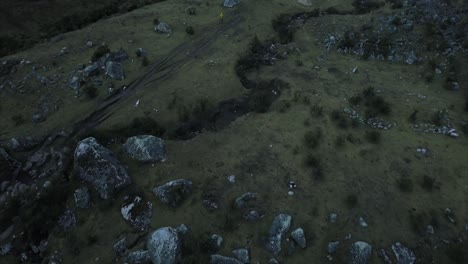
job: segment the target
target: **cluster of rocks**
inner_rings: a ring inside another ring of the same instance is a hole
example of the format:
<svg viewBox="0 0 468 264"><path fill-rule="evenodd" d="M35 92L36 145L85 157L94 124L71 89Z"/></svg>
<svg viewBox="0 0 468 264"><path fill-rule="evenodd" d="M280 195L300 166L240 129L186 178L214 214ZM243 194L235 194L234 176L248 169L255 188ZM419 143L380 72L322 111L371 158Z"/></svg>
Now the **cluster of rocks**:
<svg viewBox="0 0 468 264"><path fill-rule="evenodd" d="M431 124L418 124L413 126L413 130L416 132L426 133L447 135L453 137L457 137L459 136L458 132L454 128L446 126L438 126Z"/></svg>
<svg viewBox="0 0 468 264"><path fill-rule="evenodd" d="M347 114L349 118L350 118L359 122L360 123L365 124L373 128L386 130L391 129L391 128L396 126L396 123L391 123L379 118L366 118L355 110L350 109L348 108L344 108L343 112Z"/></svg>
<svg viewBox="0 0 468 264"><path fill-rule="evenodd" d="M91 81L94 83L92 84L101 85L103 80L96 77L102 73L106 75L110 78L116 80L123 80L125 77L122 62L128 59L129 57L128 53L124 50L117 50L119 51L106 53L95 61L87 65L83 65L78 69L73 71L70 75L68 79L68 84L73 90L77 90L86 83Z"/></svg>
<svg viewBox="0 0 468 264"><path fill-rule="evenodd" d="M347 31L343 33L332 33L325 40L325 47L329 51L335 46L340 53L350 54L354 54L367 59L380 60L386 60L398 62L404 62L408 64L414 64L424 59L416 54L424 52L425 45L421 45L421 43L429 43L430 40L435 42L428 45L438 49L446 55L452 54L458 51L463 51L463 39L459 33L462 20L461 16L456 9L440 2L411 0L409 1L403 1L402 7L392 14L379 16L375 21L364 24L359 32L351 31ZM424 35L413 33L417 27L431 27L429 26L444 28L440 32L436 43L434 37L430 36L426 40Z"/></svg>

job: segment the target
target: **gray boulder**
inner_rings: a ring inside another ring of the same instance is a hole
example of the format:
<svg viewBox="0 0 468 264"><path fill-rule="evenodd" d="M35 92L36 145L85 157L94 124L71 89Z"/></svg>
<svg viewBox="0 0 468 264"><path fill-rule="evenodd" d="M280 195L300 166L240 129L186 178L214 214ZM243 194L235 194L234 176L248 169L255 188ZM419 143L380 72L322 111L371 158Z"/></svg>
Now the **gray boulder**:
<svg viewBox="0 0 468 264"><path fill-rule="evenodd" d="M399 242L397 242L392 245L392 250L395 255L397 262L397 264L412 264L416 261L416 257L414 253L408 248L403 245Z"/></svg>
<svg viewBox="0 0 468 264"><path fill-rule="evenodd" d="M181 242L179 238L177 230L173 228L169 227L161 227L149 235L147 242L147 247L150 259L153 264L175 264L179 261L181 252Z"/></svg>
<svg viewBox="0 0 468 264"><path fill-rule="evenodd" d="M306 246L306 240L304 232L302 228L298 228L292 232L291 235L291 236L294 240L301 248L305 248Z"/></svg>
<svg viewBox="0 0 468 264"><path fill-rule="evenodd" d="M146 230L151 223L152 213L152 204L150 201L146 201L142 198L138 196L127 196L121 208L121 213L124 219L133 227L137 230L142 231Z"/></svg>
<svg viewBox="0 0 468 264"><path fill-rule="evenodd" d="M249 192L247 193L246 193L236 199L234 204L235 208L241 208L243 207L250 201L256 200L257 194L258 193Z"/></svg>
<svg viewBox="0 0 468 264"><path fill-rule="evenodd" d="M281 242L283 237L288 231L290 227L292 218L290 215L285 214L281 214L276 216L273 220L271 228L270 228L268 241L266 245L266 249L270 252L276 255L281 251Z"/></svg>
<svg viewBox="0 0 468 264"><path fill-rule="evenodd" d="M240 2L240 0L224 0L224 7L228 7L230 8L235 6L239 4Z"/></svg>
<svg viewBox="0 0 468 264"><path fill-rule="evenodd" d="M74 90L78 90L76 89L80 88L82 80L81 75L79 73L75 73L74 71L70 77L68 82L69 86Z"/></svg>
<svg viewBox="0 0 468 264"><path fill-rule="evenodd" d="M78 208L89 208L90 206L90 196L88 188L84 187L75 190L74 195L75 203Z"/></svg>
<svg viewBox="0 0 468 264"><path fill-rule="evenodd" d="M128 138L125 144L123 145L124 149L133 159L144 162L154 162L163 161L167 159L166 154L166 150L164 140L154 136L148 135L141 135Z"/></svg>
<svg viewBox="0 0 468 264"><path fill-rule="evenodd" d="M161 23L157 23L159 24L155 26L154 31L158 32L159 33L165 33L170 34L172 33L172 29L171 28L168 24L164 22L159 22Z"/></svg>
<svg viewBox="0 0 468 264"><path fill-rule="evenodd" d="M97 64L98 63L94 63L86 67L83 71L83 75L87 77L89 77L97 75L99 72L99 68Z"/></svg>
<svg viewBox="0 0 468 264"><path fill-rule="evenodd" d="M249 210L243 213L243 218L248 221L257 221L263 219L264 215L262 212L254 209L255 210Z"/></svg>
<svg viewBox="0 0 468 264"><path fill-rule="evenodd" d="M338 247L340 243L339 241L332 241L328 243L327 248L328 253L331 254L337 251L338 249Z"/></svg>
<svg viewBox="0 0 468 264"><path fill-rule="evenodd" d="M188 180L182 179L171 181L161 186L153 188L153 193L157 196L159 200L163 203L169 204L170 206L175 207L179 205L192 191L192 182Z"/></svg>
<svg viewBox="0 0 468 264"><path fill-rule="evenodd" d="M368 263L370 257L372 252L372 246L369 244L365 242L361 241L357 241L351 245L350 256L349 263L352 264L364 264Z"/></svg>
<svg viewBox="0 0 468 264"><path fill-rule="evenodd" d="M211 255L210 260L210 264L244 264L236 259L219 255Z"/></svg>
<svg viewBox="0 0 468 264"><path fill-rule="evenodd" d="M66 231L73 229L75 227L77 222L76 219L75 215L72 210L68 209L66 209L66 210L59 218L58 224Z"/></svg>
<svg viewBox="0 0 468 264"><path fill-rule="evenodd" d="M238 260L243 263L246 264L250 263L250 254L249 250L244 248L240 248L232 251L233 256Z"/></svg>
<svg viewBox="0 0 468 264"><path fill-rule="evenodd" d="M124 74L122 65L120 62L108 61L105 68L106 70L106 75L107 75L113 79L118 80L123 80L124 78Z"/></svg>
<svg viewBox="0 0 468 264"><path fill-rule="evenodd" d="M90 137L79 142L74 153L74 168L79 178L84 181L93 185L93 186L98 192L101 198L105 199L109 199L115 192L131 183L131 178L126 168L120 161L116 159L113 153L108 149L101 145L94 138Z"/></svg>

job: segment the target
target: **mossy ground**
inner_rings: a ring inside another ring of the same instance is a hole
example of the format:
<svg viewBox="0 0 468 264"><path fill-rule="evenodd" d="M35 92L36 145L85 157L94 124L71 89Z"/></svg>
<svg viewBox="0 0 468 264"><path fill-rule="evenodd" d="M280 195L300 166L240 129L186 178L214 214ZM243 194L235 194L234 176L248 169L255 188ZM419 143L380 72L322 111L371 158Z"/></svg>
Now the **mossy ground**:
<svg viewBox="0 0 468 264"><path fill-rule="evenodd" d="M240 117L220 131L205 131L189 141L167 141L168 161L153 165L142 165L124 155L119 144L109 146L129 168L135 183L133 187L143 192L155 204L151 227L188 225L195 239L209 232L221 234L225 242L221 254L230 255L232 248L251 247L252 262L266 262L270 255L264 250L262 236L267 235L273 216L279 213L290 213L293 218L293 227L303 227L310 244L305 250L299 249L290 257L279 257L287 263L325 262L327 242L338 240L342 241L335 258L338 262L344 260L351 242L359 240L370 242L377 250L398 240L413 249L422 235L414 231L411 213L434 211L442 218L435 232L446 237L455 237L468 219L467 200L467 137L463 135L456 139L443 135L415 133L407 119L416 108L421 113L431 113L436 109L451 108L450 114L456 125L466 120L463 95L443 89L443 78L439 76L429 83L420 75L425 66L360 60L353 56L326 52L324 42L330 32L342 31L351 25L360 26L376 13L365 15L327 16L311 19L297 31L293 45L301 51L289 53L287 60L278 60L274 66L264 66L249 74L249 78L261 80L281 79L290 85L266 113L250 113ZM178 108L192 106L202 99L214 104L223 100L239 97L246 93L234 71L234 65L256 35L261 41L276 37L270 22L279 15L335 6L344 10L352 8L343 1L319 1L309 8L301 6L294 1L245 1L236 9L225 9L225 19L239 11L242 18L240 23L216 39L206 52L188 65L184 65L172 78L149 85L119 103L113 115L96 129L106 130L132 121L136 117L149 116L165 127L171 127L179 122ZM116 86L125 85L145 72L134 52L140 46L149 51L149 63L155 63L177 45L194 37L185 33L186 25L194 26L195 36L218 26L219 0L197 6L197 15L188 15L185 10L189 3L166 1L96 23L82 30L65 34L66 38L58 43L41 44L30 50L10 57L25 58L49 66L55 60L66 75L79 64L89 61L94 50L85 46L86 41L104 42L113 50L123 48L129 52L131 58L123 63L127 78L120 82L115 81ZM0 119L5 136L41 133L67 126L93 111L106 94L105 88L101 86L98 98L74 97L69 87L41 87L30 85L30 92L19 95L1 94L2 108ZM79 227L67 234L54 234L50 240L50 249L64 251L64 263L86 263L99 257L100 263L110 263L114 256L112 245L125 234L133 232L120 215L124 194L104 206L96 197L93 209L76 210ZM371 86L392 106L388 120L397 123L397 127L382 131L378 144L369 143L364 135L373 129L365 125L340 127L329 117L332 111L351 107L347 99ZM194 192L179 208L173 209L159 203L150 190L155 186L181 177L194 181ZM60 110L49 117L45 123L15 126L10 119L12 109L29 120L36 99L46 92L61 100ZM248 191L259 193L257 205L268 214L259 222L240 221L241 212L232 210L230 205L235 198ZM211 213L202 207L201 197L207 189L221 192L222 210ZM312 150L304 144L304 134L317 127L322 131L321 142ZM175 33L170 36L154 33L152 22L155 17L172 25ZM303 163L309 153L319 158L323 176L316 178L312 168ZM401 192L396 181L402 177L409 177L414 184L412 192ZM425 176L434 178L441 187L429 192L421 186ZM443 219L443 210L448 207L457 214L458 224L454 225ZM415 151L420 146L430 149L432 156L421 158ZM288 194L288 180L294 180L298 186L293 197ZM337 148L334 141L341 136L354 139ZM332 213L338 213L338 224L330 224L326 217ZM364 230L356 223L361 215L370 226ZM322 107L323 115L311 115L311 108L317 105ZM434 256L439 263L447 263L447 256L441 252ZM70 52L63 57L53 58L65 45ZM349 196L357 195L357 202L351 206L346 202ZM237 181L233 184L227 181L227 175L237 175ZM286 110L281 107L281 100L291 104ZM236 221L226 226L226 216ZM346 234L352 234L351 241L343 241ZM360 69L356 75L351 72L356 65ZM425 99L418 98L417 94L426 95ZM140 107L135 107L136 100L140 100ZM377 253L370 262L377 262Z"/></svg>

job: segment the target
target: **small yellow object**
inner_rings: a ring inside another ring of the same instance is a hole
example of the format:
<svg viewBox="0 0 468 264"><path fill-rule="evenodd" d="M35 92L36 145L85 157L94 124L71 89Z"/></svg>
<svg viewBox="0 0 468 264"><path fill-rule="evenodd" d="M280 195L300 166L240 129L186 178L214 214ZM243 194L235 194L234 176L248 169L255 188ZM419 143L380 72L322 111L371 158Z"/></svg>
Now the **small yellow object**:
<svg viewBox="0 0 468 264"><path fill-rule="evenodd" d="M220 19L222 20L224 17L224 13L222 10L219 15Z"/></svg>

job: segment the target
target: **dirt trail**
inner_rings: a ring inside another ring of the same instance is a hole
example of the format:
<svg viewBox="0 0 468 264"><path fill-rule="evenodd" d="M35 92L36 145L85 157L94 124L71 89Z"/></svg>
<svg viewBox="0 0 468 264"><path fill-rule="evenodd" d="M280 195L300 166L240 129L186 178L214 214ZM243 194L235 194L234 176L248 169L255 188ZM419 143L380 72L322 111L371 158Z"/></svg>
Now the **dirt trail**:
<svg viewBox="0 0 468 264"><path fill-rule="evenodd" d="M105 99L90 115L74 124L69 130L70 134L64 138L64 142L74 142L75 137L81 133L97 126L111 116L120 104L124 103L127 98L136 93L136 91L141 90L156 82L161 82L173 76L180 71L183 67L194 61L209 50L210 45L216 40L218 36L239 24L242 19L239 12L233 11L230 15L230 19L190 41L181 44L170 51L165 57L158 59L156 63L150 66L148 71L142 76L133 82L127 87L119 90ZM53 132L43 144L42 147L50 146L59 136L59 132Z"/></svg>

